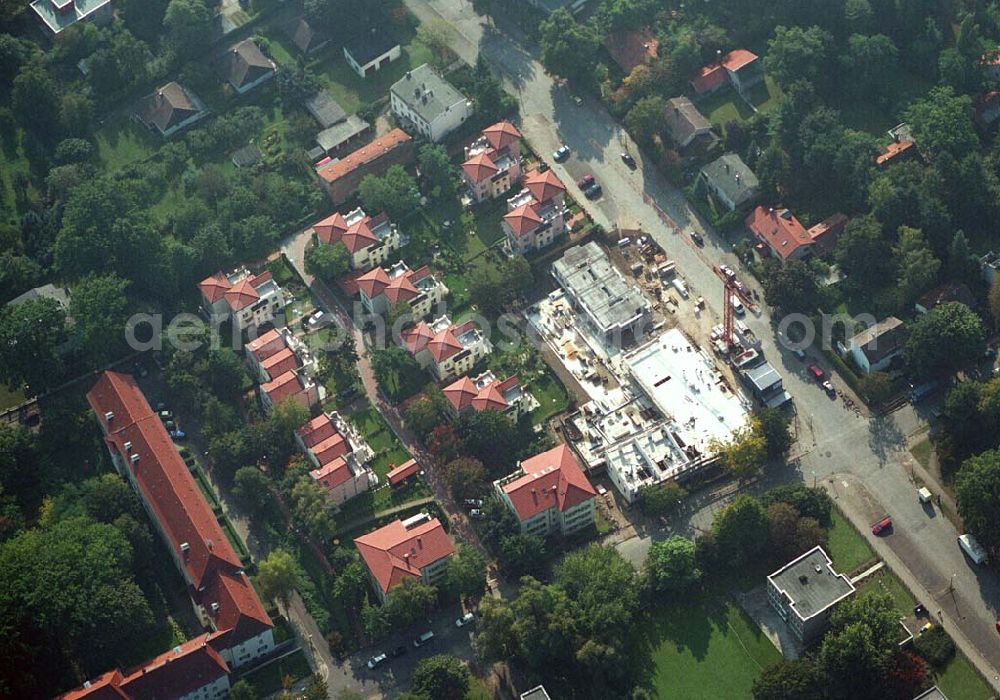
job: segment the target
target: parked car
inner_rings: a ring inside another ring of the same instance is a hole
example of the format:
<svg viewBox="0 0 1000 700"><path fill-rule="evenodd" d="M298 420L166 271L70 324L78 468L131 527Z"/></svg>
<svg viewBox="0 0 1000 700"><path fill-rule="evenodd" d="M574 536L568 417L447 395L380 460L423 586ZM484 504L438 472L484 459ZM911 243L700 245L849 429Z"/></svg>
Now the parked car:
<svg viewBox="0 0 1000 700"><path fill-rule="evenodd" d="M159 411L159 416L163 421L172 420L174 417L171 411L165 409Z"/></svg>
<svg viewBox="0 0 1000 700"><path fill-rule="evenodd" d="M918 498L920 502L926 504L931 502L933 497L931 491L925 487L921 487L918 491Z"/></svg>
<svg viewBox="0 0 1000 700"><path fill-rule="evenodd" d="M553 154L553 159L557 162L562 162L568 158L571 152L568 146L562 144Z"/></svg>
<svg viewBox="0 0 1000 700"><path fill-rule="evenodd" d="M472 612L467 612L460 618L456 619L455 624L456 627L460 628L469 624L474 620L474 616Z"/></svg>
<svg viewBox="0 0 1000 700"><path fill-rule="evenodd" d="M961 548L975 564L980 565L984 564L987 560L987 555L985 551L972 534L965 533L959 536L958 541Z"/></svg>
<svg viewBox="0 0 1000 700"><path fill-rule="evenodd" d="M808 358L807 352L800 348L796 348L792 350L793 355L801 361L805 362Z"/></svg>
<svg viewBox="0 0 1000 700"><path fill-rule="evenodd" d="M406 654L407 650L405 645L399 645L392 650L391 654L392 658L397 658L402 656Z"/></svg>
<svg viewBox="0 0 1000 700"><path fill-rule="evenodd" d="M624 152L620 154L622 160L629 168L634 169L637 167L635 159L627 152Z"/></svg>
<svg viewBox="0 0 1000 700"><path fill-rule="evenodd" d="M483 500L479 499L466 499L462 502L466 508L481 508L484 504Z"/></svg>
<svg viewBox="0 0 1000 700"><path fill-rule="evenodd" d="M727 265L723 264L719 266L719 269L727 279L731 280L735 280L736 274L734 270Z"/></svg>
<svg viewBox="0 0 1000 700"><path fill-rule="evenodd" d="M537 166L537 172L542 173L548 171L550 166L544 161L540 160Z"/></svg>
<svg viewBox="0 0 1000 700"><path fill-rule="evenodd" d="M810 373L826 392L831 394L834 392L834 388L831 382L826 377L824 370L815 364L811 364L808 369Z"/></svg>
<svg viewBox="0 0 1000 700"><path fill-rule="evenodd" d="M328 321L327 315L321 309L310 315L307 321L307 326L313 329L321 327L321 325L325 325Z"/></svg>
<svg viewBox="0 0 1000 700"><path fill-rule="evenodd" d="M472 519L483 519L485 514L479 509L471 509L468 516Z"/></svg>
<svg viewBox="0 0 1000 700"><path fill-rule="evenodd" d="M168 420L164 422L164 427L169 431L176 431L177 427L173 420Z"/></svg>
<svg viewBox="0 0 1000 700"><path fill-rule="evenodd" d="M415 647L420 647L431 642L434 638L434 634L433 631L427 631L415 639L414 638L413 645Z"/></svg>
<svg viewBox="0 0 1000 700"><path fill-rule="evenodd" d="M877 536L892 529L893 525L891 518L892 517L886 516L873 525L871 529L873 535Z"/></svg>
<svg viewBox="0 0 1000 700"><path fill-rule="evenodd" d="M577 181L577 185L581 190L585 190L592 186L595 182L595 178L592 174L588 174L583 177Z"/></svg>
<svg viewBox="0 0 1000 700"><path fill-rule="evenodd" d="M176 441L180 441L186 439L186 433L181 430L172 430L169 434L171 438Z"/></svg>
<svg viewBox="0 0 1000 700"><path fill-rule="evenodd" d="M603 192L601 184L595 182L584 190L584 195L589 199L593 200L597 199L601 196Z"/></svg>
<svg viewBox="0 0 1000 700"><path fill-rule="evenodd" d="M704 240L702 236L697 232L692 229L689 233L692 241L700 247L704 247Z"/></svg>
<svg viewBox="0 0 1000 700"><path fill-rule="evenodd" d="M388 659L387 655L383 652L371 657L367 663L368 669L374 669L383 663Z"/></svg>

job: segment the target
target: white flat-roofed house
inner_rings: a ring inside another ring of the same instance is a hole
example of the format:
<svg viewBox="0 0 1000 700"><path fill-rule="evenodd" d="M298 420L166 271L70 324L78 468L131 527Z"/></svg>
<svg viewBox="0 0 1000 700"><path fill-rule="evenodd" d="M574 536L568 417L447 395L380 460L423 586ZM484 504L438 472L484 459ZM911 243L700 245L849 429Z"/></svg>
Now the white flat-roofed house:
<svg viewBox="0 0 1000 700"><path fill-rule="evenodd" d="M894 359L903 353L908 335L908 330L903 322L897 318L890 316L856 334L848 340L847 349L855 364L866 374L886 369Z"/></svg>
<svg viewBox="0 0 1000 700"><path fill-rule="evenodd" d="M67 28L79 22L88 21L97 24L104 24L109 22L114 15L112 0L35 0L29 5L46 30L53 36L57 35Z"/></svg>
<svg viewBox="0 0 1000 700"><path fill-rule="evenodd" d="M767 577L767 590L770 603L789 627L796 639L803 643L808 643L820 637L828 627L830 615L837 604L854 594L855 588L847 576L836 572L828 555L822 547L817 546L773 573Z"/></svg>
<svg viewBox="0 0 1000 700"><path fill-rule="evenodd" d="M390 88L390 104L392 112L408 127L432 142L439 142L463 124L473 112L472 103L426 63L407 73Z"/></svg>

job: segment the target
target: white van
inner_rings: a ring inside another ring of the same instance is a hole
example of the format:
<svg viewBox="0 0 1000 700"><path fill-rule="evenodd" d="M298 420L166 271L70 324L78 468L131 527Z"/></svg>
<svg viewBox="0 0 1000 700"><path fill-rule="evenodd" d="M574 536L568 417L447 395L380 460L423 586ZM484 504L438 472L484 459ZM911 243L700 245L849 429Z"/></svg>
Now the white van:
<svg viewBox="0 0 1000 700"><path fill-rule="evenodd" d="M745 308L740 301L737 296L733 295L730 298L731 305L736 315L741 316L745 315Z"/></svg>
<svg viewBox="0 0 1000 700"><path fill-rule="evenodd" d="M986 562L987 556L985 551L972 534L963 534L958 537L959 544L962 549L975 564L980 565Z"/></svg>
<svg viewBox="0 0 1000 700"><path fill-rule="evenodd" d="M671 283L675 290L679 293L682 298L686 299L689 297L689 293L685 283L682 279L678 278L674 278Z"/></svg>

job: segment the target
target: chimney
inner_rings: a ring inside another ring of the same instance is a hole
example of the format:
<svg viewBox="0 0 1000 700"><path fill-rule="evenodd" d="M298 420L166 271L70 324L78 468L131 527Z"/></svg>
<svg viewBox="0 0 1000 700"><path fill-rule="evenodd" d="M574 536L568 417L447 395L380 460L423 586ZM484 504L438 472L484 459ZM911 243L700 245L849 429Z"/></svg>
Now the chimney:
<svg viewBox="0 0 1000 700"><path fill-rule="evenodd" d="M123 446L126 451L130 453L132 449L132 442L130 441L126 441Z"/></svg>
<svg viewBox="0 0 1000 700"><path fill-rule="evenodd" d="M111 411L107 411L104 415L106 422L110 424L112 422L114 418L114 413Z"/></svg>
<svg viewBox="0 0 1000 700"><path fill-rule="evenodd" d="M418 547L422 549L422 538L418 536L417 539L417 543Z"/></svg>
<svg viewBox="0 0 1000 700"><path fill-rule="evenodd" d="M137 454L132 454L131 457L131 462L133 465L138 463L140 458L141 457Z"/></svg>
<svg viewBox="0 0 1000 700"><path fill-rule="evenodd" d="M190 550L190 546L188 542L182 542L180 546L180 549L183 554L188 554Z"/></svg>
<svg viewBox="0 0 1000 700"><path fill-rule="evenodd" d="M217 615L220 609L219 603L217 602L212 602L210 607L212 615Z"/></svg>
<svg viewBox="0 0 1000 700"><path fill-rule="evenodd" d="M210 538L206 540L206 545L210 552L213 550L213 542Z"/></svg>

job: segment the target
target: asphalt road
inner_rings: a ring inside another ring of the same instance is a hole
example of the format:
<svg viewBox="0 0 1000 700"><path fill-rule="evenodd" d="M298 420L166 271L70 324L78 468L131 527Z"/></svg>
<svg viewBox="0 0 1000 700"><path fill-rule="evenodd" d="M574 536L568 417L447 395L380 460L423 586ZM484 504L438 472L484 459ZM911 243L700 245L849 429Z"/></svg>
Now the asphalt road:
<svg viewBox="0 0 1000 700"><path fill-rule="evenodd" d="M803 453L797 462L798 476L808 482L824 483L830 489L864 486L867 508L847 504L846 514L922 601L941 610L943 622L962 649L996 689L1000 690L1000 648L994 627L1000 604L1000 588L996 574L970 565L956 544L956 528L945 517L931 517L918 502L908 463L905 438L921 424L909 408L886 417L870 417L848 409L842 401L828 397L807 375L805 365L776 343L776 321L764 309L758 316L747 316L746 322L762 341L764 353L784 377L785 386L795 399ZM602 105L584 96L578 104L573 95L544 72L543 68L513 36L497 30L474 13L468 0L405 0L419 20L445 19L458 31L452 47L467 62L474 63L479 51L503 77L507 88L521 100L522 132L537 152L548 155L563 142L574 151L570 160L552 166L576 196L575 179L592 172L605 189L598 203L584 203L599 224L646 230L668 253L692 289L692 298L703 294L710 309L721 318L722 288L711 266L721 263L740 269L731 245L699 220L682 195L657 173ZM889 513L897 524L893 534L883 539L872 538L868 529L875 513ZM624 149L640 161L634 172L619 160ZM694 246L687 231L699 230L707 243L702 249Z"/></svg>

